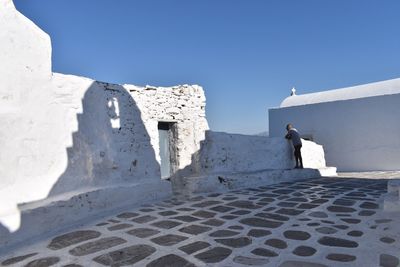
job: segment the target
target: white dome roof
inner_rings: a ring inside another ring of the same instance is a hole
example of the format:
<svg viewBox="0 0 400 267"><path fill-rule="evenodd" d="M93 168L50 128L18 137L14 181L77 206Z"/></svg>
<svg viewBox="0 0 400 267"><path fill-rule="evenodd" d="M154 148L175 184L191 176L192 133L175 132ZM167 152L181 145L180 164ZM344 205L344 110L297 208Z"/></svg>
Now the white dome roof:
<svg viewBox="0 0 400 267"><path fill-rule="evenodd" d="M353 99L370 97L375 96L396 94L400 93L400 78L395 79L372 83L350 87L320 92L301 95L293 95L288 97L282 101L280 107L287 107L304 105L336 101Z"/></svg>

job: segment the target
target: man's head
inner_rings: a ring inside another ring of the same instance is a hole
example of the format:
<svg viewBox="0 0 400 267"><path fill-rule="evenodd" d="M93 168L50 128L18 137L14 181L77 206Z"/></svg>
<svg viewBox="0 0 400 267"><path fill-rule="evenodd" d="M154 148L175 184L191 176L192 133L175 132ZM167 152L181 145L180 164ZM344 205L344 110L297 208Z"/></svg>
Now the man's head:
<svg viewBox="0 0 400 267"><path fill-rule="evenodd" d="M288 131L293 128L292 124L288 123L290 124L287 124L286 129Z"/></svg>

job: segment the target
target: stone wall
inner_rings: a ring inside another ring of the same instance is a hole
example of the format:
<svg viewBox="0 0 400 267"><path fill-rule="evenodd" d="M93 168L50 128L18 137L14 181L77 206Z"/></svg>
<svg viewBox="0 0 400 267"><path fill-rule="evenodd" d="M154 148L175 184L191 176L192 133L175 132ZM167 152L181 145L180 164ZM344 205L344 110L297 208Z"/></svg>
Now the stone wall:
<svg viewBox="0 0 400 267"><path fill-rule="evenodd" d="M71 129L66 122L77 122L76 129L72 134L72 145L67 148L68 163L66 169L51 190L50 195L55 195L75 190L79 188L105 186L131 182L140 183L150 179L160 179L160 167L158 125L159 121L174 122L176 126L174 143L176 151L176 169L183 168L191 163L191 155L200 148L200 141L204 139L204 133L208 126L205 117L205 99L202 87L185 85L172 87L142 87L130 85L120 85L98 82L78 77L55 74L51 81L61 97L55 103L60 109L64 108L66 114L71 115L63 122L64 127L60 125L65 118L58 118L44 127L52 128L56 127L60 133L64 135L64 140L71 138L65 133L70 133ZM43 163L31 159L29 163L35 166ZM61 155L54 155L53 160L62 159ZM78 106L81 112L75 114Z"/></svg>
<svg viewBox="0 0 400 267"><path fill-rule="evenodd" d="M205 137L205 132L208 128L205 111L205 97L203 89L197 85L186 85L170 87L155 87L147 86L143 88L131 85L125 85L124 87L129 90L131 95L136 102L142 114L142 118L145 124L151 139L151 143L156 152L159 150L159 144L157 126L158 121L177 123L175 125L174 147L177 160L175 170L180 170L192 164L192 155L200 149L200 143ZM158 152L155 157L160 161ZM191 168L188 172L194 172Z"/></svg>
<svg viewBox="0 0 400 267"><path fill-rule="evenodd" d="M176 150L175 170L190 165L192 154L199 149L205 131L208 127L205 115L205 97L201 86L187 85L157 88L148 86L118 85L99 82L86 78L51 72L51 42L49 36L16 10L11 0L0 0L0 87L0 146L0 203L0 246L24 241L29 237L67 226L89 217L126 205L138 204L169 196L172 192L170 183L160 179L160 160L158 150L158 121L175 122L174 143Z"/></svg>

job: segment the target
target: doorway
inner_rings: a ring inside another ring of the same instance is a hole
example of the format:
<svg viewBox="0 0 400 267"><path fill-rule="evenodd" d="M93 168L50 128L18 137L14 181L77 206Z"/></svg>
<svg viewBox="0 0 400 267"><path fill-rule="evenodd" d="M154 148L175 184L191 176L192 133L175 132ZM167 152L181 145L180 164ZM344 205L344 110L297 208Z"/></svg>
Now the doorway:
<svg viewBox="0 0 400 267"><path fill-rule="evenodd" d="M176 123L172 122L162 122L158 122L159 144L160 165L161 178L166 179L170 177L174 172L176 163L175 156L175 147Z"/></svg>

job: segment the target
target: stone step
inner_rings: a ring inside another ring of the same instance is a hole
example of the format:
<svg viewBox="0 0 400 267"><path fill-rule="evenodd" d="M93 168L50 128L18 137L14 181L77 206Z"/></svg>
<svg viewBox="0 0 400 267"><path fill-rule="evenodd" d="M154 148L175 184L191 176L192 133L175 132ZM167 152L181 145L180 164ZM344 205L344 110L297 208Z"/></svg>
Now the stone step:
<svg viewBox="0 0 400 267"><path fill-rule="evenodd" d="M250 172L232 173L219 173L193 177L188 177L178 184L173 181L174 192L183 195L190 195L199 193L220 192L224 192L237 189L263 186L282 182L286 182L323 177L330 177L337 176L336 169L335 167L327 167L319 169L307 169L309 168L301 169L279 170L263 170Z"/></svg>
<svg viewBox="0 0 400 267"><path fill-rule="evenodd" d="M101 217L119 210L133 207L171 197L172 193L170 182L157 179L149 179L148 181L135 184L126 184L95 188L88 188L85 190L73 192L56 197L50 198L40 201L20 205L18 213L9 215L21 220L20 225L17 231L11 232L5 227L0 228L0 244L1 250L6 251L33 241L38 238L43 238L49 235L57 233L83 223L87 223Z"/></svg>

